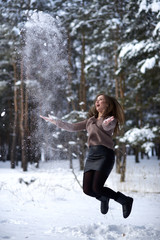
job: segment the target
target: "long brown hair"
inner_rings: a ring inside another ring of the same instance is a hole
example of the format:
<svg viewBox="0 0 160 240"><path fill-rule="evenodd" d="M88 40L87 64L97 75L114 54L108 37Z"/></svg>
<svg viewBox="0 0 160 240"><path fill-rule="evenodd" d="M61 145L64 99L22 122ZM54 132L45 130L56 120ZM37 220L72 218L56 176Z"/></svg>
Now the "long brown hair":
<svg viewBox="0 0 160 240"><path fill-rule="evenodd" d="M117 119L117 123L115 128L114 131L115 134L118 134L120 130L120 125L121 127L124 123L124 112L122 107L119 102L118 102L116 98L109 96L103 93L101 93L97 95L94 103L96 102L97 98L101 95L103 95L107 104L107 106L103 114L103 118L105 119L107 117L114 116L115 119ZM95 103L94 106L90 108L88 115L88 117L90 117L95 116L95 118L98 118L98 111L96 110Z"/></svg>

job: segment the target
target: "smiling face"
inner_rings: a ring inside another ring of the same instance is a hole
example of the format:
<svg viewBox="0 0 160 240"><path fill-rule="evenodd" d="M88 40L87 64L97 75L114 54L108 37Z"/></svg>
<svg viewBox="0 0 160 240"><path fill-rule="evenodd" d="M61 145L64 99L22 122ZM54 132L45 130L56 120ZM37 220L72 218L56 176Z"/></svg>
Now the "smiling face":
<svg viewBox="0 0 160 240"><path fill-rule="evenodd" d="M95 107L99 114L102 115L106 109L106 108L108 105L106 102L106 100L104 96L105 95L99 95L96 100L95 105Z"/></svg>

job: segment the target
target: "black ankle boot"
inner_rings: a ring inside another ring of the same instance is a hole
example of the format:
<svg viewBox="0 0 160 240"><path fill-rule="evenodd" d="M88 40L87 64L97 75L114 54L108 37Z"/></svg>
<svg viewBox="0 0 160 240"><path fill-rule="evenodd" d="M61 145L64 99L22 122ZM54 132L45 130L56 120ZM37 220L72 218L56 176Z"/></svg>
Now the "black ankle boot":
<svg viewBox="0 0 160 240"><path fill-rule="evenodd" d="M104 196L100 196L102 197L96 198L101 201L100 209L102 214L107 214L107 213L109 209L109 201L110 199Z"/></svg>
<svg viewBox="0 0 160 240"><path fill-rule="evenodd" d="M101 201L101 213L103 214L107 214L107 213L109 209L109 200L111 199L107 198L106 199L105 201Z"/></svg>
<svg viewBox="0 0 160 240"><path fill-rule="evenodd" d="M126 196L120 192L117 192L117 198L114 200L122 205L123 214L123 217L126 218L130 215L132 209L133 199L133 198Z"/></svg>

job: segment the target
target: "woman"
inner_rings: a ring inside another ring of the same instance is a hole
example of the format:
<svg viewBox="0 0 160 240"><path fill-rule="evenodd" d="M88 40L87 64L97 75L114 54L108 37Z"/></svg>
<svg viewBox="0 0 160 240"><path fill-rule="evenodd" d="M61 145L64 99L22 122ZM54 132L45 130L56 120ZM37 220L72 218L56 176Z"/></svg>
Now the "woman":
<svg viewBox="0 0 160 240"><path fill-rule="evenodd" d="M50 117L39 116L42 118L52 123L61 128L71 132L76 131L87 130L88 134L88 143L89 151L84 170L83 183L83 189L84 193L101 201L101 213L105 215L108 211L109 200L113 199L122 205L123 217L126 218L130 215L132 207L133 202L133 198L126 196L120 192L116 192L109 188L104 186L105 183L113 167L115 159L115 156L113 148L114 146L112 138L113 134L116 134L119 130L119 126L124 123L124 115L123 110L121 106L115 98L108 96L104 94L99 94L96 98L94 106L89 112L89 118L83 121L76 123L70 123L64 122L60 120L55 120Z"/></svg>

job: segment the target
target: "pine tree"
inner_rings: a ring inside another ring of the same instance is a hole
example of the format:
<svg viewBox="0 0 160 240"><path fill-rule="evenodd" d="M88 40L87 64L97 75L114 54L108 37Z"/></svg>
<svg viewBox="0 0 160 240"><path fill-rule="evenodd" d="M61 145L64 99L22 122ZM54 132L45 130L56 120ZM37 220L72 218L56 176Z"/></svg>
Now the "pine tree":
<svg viewBox="0 0 160 240"><path fill-rule="evenodd" d="M125 95L127 99L125 103L126 114L126 118L131 125L127 126L129 127L134 126L139 127L143 127L147 121L151 128L153 123L152 114L158 114L158 110L156 101L154 105L154 100L153 96L157 96L159 91L158 76L160 70L158 64L160 57L158 53L160 49L159 38L155 32L155 27L158 23L158 9L153 9L154 0L149 3L145 2L146 5L144 5L144 1L130 1L127 6L128 11L126 13L123 20L126 29L123 42L119 48L120 51L119 56L119 67L117 73L119 76L123 74L126 80L126 85ZM138 149L134 149L137 156L138 156Z"/></svg>

